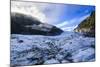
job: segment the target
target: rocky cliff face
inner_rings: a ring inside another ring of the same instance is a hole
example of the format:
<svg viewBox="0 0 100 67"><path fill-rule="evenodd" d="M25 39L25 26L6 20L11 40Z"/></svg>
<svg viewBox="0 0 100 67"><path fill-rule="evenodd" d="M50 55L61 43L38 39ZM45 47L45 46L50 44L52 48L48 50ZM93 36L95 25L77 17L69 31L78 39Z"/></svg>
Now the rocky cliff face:
<svg viewBox="0 0 100 67"><path fill-rule="evenodd" d="M76 32L80 32L84 34L84 36L93 37L95 37L95 12L92 12L91 15L78 25L78 27L73 30Z"/></svg>
<svg viewBox="0 0 100 67"><path fill-rule="evenodd" d="M22 34L35 35L50 35L48 36L54 35L58 35L62 33L63 31L60 29L54 26L49 24L43 23L34 18L33 17L18 13L11 13L11 34Z"/></svg>

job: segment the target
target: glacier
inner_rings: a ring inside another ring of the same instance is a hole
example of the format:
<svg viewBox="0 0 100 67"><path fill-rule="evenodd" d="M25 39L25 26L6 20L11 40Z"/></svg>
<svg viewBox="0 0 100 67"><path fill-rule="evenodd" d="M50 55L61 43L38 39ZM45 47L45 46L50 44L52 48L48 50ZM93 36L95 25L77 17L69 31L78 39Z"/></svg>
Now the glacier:
<svg viewBox="0 0 100 67"><path fill-rule="evenodd" d="M91 37L84 37L81 33L71 32L65 32L60 35L55 36L51 36L35 35L27 35L15 34L11 34L11 56L10 54L11 64L13 66L18 66L29 65L33 65L50 64L67 63L85 62L90 62L95 61L95 38Z"/></svg>

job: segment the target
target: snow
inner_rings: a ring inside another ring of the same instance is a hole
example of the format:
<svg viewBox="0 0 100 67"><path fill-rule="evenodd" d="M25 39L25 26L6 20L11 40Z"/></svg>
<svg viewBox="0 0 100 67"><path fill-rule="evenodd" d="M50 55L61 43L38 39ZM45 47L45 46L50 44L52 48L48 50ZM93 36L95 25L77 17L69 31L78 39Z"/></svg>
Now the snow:
<svg viewBox="0 0 100 67"><path fill-rule="evenodd" d="M45 60L44 64L52 64L59 63L59 61L55 59L51 59L46 61Z"/></svg>
<svg viewBox="0 0 100 67"><path fill-rule="evenodd" d="M80 34L81 33L69 32L65 32L60 35L58 36L50 36L34 35L28 35L12 34L11 37L11 65L32 65L43 64L47 64L64 63L81 62L83 62L95 61L95 47L91 47L94 46L95 46L95 38L85 37Z"/></svg>
<svg viewBox="0 0 100 67"><path fill-rule="evenodd" d="M96 51L92 48L88 48L84 50L79 50L78 54L72 56L74 57L71 57L75 59L72 61L76 62L80 62L84 61L85 62L90 60L96 57L94 57L95 52L93 51Z"/></svg>

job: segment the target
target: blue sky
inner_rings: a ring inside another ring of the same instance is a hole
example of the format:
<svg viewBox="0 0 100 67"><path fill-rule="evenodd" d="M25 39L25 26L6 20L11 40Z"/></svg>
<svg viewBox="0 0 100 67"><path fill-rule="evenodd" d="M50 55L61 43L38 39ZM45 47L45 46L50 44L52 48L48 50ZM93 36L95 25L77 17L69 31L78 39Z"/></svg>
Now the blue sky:
<svg viewBox="0 0 100 67"><path fill-rule="evenodd" d="M12 7L11 11L13 12L17 11L15 12L20 12L26 14L33 15L31 16L35 17L44 23L46 23L54 25L62 29L63 30L67 31L71 31L76 27L77 27L78 24L90 15L91 12L95 10L95 7L94 6L80 5L64 4L60 4L46 3L42 3L26 2L12 2L11 5L11 9Z"/></svg>
<svg viewBox="0 0 100 67"><path fill-rule="evenodd" d="M77 27L78 24L90 15L91 12L95 10L95 7L93 6L79 5L75 5L61 4L50 4L50 5L46 7L46 8L42 10L44 14L45 14L48 19L48 23L51 24L52 24L62 29L67 31L71 31L76 27Z"/></svg>

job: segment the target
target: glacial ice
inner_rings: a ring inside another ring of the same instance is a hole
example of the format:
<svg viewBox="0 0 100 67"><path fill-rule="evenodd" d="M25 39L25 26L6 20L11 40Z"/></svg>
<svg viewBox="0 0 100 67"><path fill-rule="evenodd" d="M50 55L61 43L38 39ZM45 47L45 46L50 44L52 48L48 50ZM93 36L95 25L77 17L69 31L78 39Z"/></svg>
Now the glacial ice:
<svg viewBox="0 0 100 67"><path fill-rule="evenodd" d="M84 62L95 61L95 38L85 37L78 33L72 32L69 32L65 33L60 34L62 35L56 36L50 36L34 35L28 35L12 34L11 37L11 65L15 66L18 65L30 65L47 64L64 63L80 62Z"/></svg>

